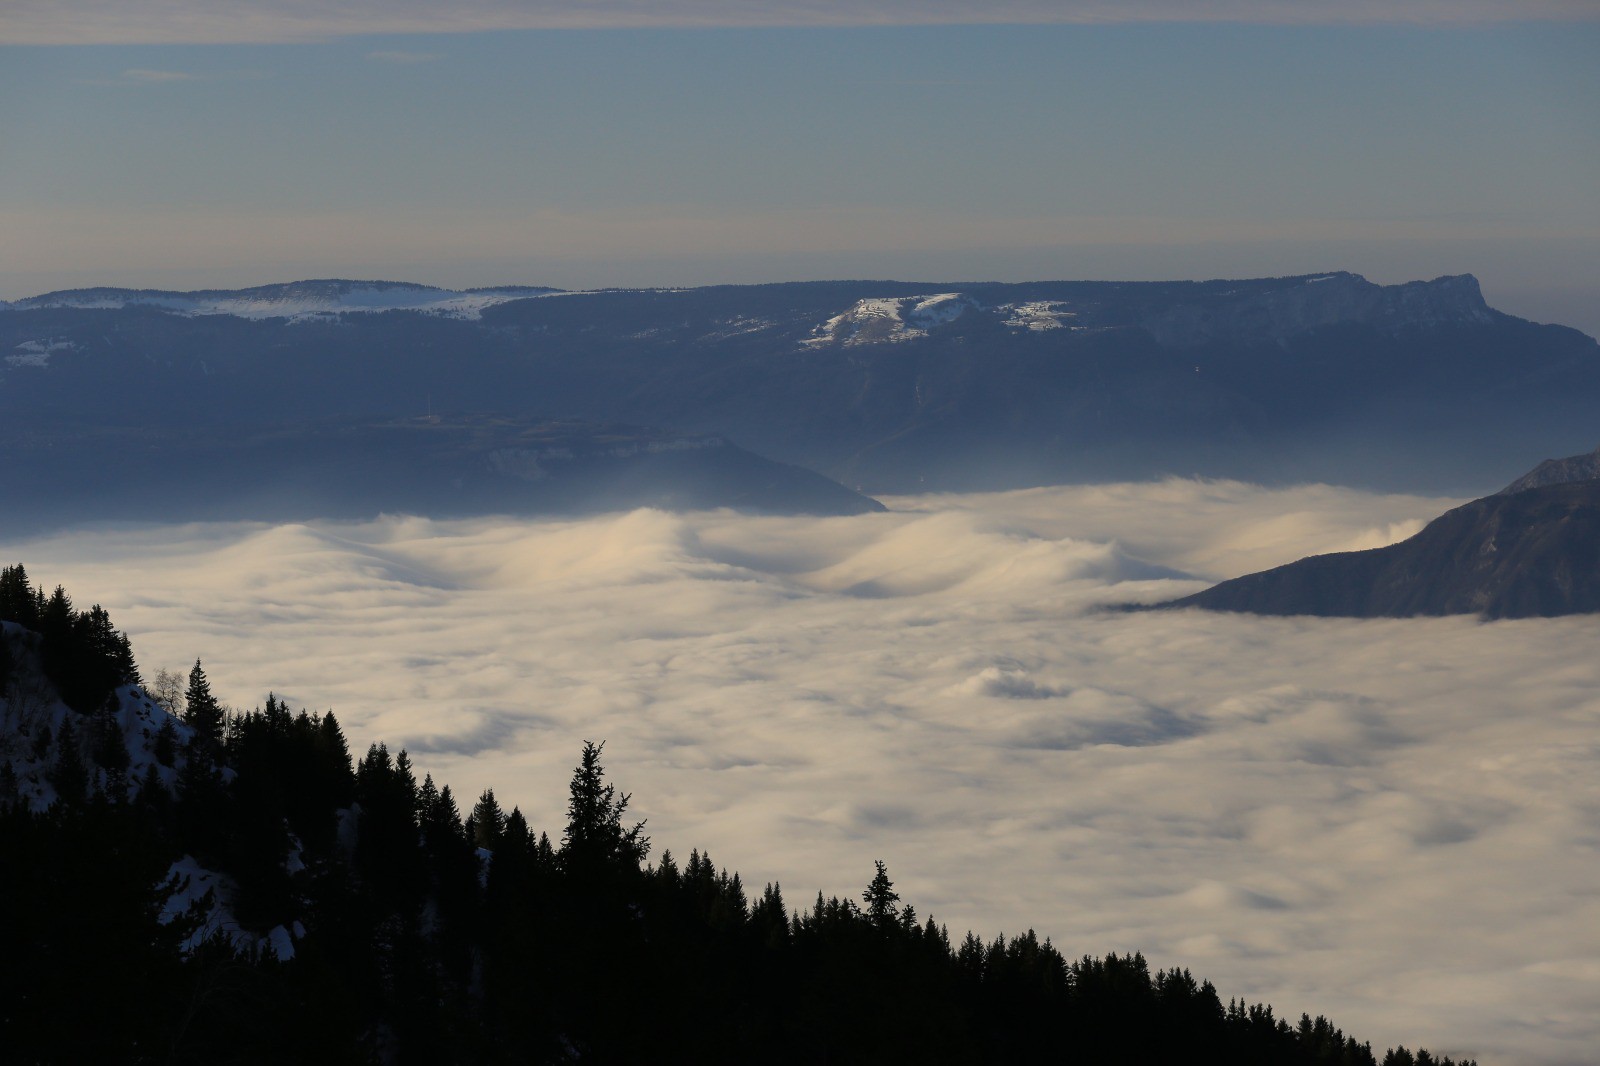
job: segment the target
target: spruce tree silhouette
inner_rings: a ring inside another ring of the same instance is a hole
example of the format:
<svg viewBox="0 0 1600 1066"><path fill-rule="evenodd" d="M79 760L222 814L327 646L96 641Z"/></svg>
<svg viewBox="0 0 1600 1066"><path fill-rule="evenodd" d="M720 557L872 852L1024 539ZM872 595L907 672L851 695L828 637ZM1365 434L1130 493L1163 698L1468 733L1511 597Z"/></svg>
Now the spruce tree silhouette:
<svg viewBox="0 0 1600 1066"><path fill-rule="evenodd" d="M213 695L200 660L198 658L189 675L185 699L184 722L195 731L197 739L202 739L209 747L221 743L224 723L224 714L220 705Z"/></svg>

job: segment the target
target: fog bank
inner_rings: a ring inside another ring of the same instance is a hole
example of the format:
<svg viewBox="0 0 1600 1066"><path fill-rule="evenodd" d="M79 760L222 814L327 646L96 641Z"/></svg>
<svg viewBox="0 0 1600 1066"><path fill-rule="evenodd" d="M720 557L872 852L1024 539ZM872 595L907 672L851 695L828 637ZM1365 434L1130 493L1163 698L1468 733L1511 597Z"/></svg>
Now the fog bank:
<svg viewBox="0 0 1600 1066"><path fill-rule="evenodd" d="M606 765L661 849L701 848L755 885L779 879L795 907L817 892L858 895L881 857L905 900L961 933L1038 930L1070 955L1142 949L1155 966L1187 965L1228 995L1270 1000L1286 1017L1319 1012L1377 1046L1403 1042L1491 1063L1582 1063L1600 1046L1600 865L1600 642L1593 617L1483 624L1469 618L1364 621L1096 611L1101 603L1162 600L1309 553L1389 544L1458 501L1369 494L1318 486L1272 491L1229 482L1171 482L887 500L891 513L827 519L637 512L573 521L384 519L363 524L221 525L83 531L0 548L37 580L101 602L130 634L146 676L202 658L220 698L248 707L275 690L294 706L336 710L355 749L382 738L469 802L486 784L555 837L581 740L606 740Z"/></svg>

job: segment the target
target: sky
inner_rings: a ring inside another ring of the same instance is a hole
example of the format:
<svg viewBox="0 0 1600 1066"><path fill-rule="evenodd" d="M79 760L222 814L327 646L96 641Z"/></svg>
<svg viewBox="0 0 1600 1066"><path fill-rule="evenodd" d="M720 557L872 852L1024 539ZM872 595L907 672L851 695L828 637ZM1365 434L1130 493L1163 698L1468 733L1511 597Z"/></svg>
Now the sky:
<svg viewBox="0 0 1600 1066"><path fill-rule="evenodd" d="M1410 3L1301 0L921 2L622 0L577 5L520 0L201 3L187 0L9 0L0 22L0 299L97 284L168 288L229 287L334 275L449 285L645 286L872 276L934 281L1259 276L1349 269L1383 282L1474 272L1494 307L1600 331L1600 0L1414 0Z"/></svg>
<svg viewBox="0 0 1600 1066"><path fill-rule="evenodd" d="M1600 1039L1600 899L1593 880L1600 839L1600 665L1592 617L1516 620L1267 618L1197 612L1109 613L1099 604L1158 600L1309 553L1377 546L1405 537L1459 500L1182 480L888 500L890 512L829 519L641 511L568 521L387 518L371 522L80 530L0 546L0 558L25 560L34 581L104 605L130 636L145 676L203 661L218 698L248 708L275 691L293 706L336 712L357 754L382 739L469 804L486 786L555 836L583 739L606 742L604 764L661 851L701 849L756 888L776 879L793 907L825 894L857 897L881 858L905 900L960 935L1039 932L1071 956L1143 950L1154 967L1186 966L1230 996L1269 1001L1287 1018L1320 1013L1381 1049L1401 1042L1498 1066L1589 1065Z"/></svg>

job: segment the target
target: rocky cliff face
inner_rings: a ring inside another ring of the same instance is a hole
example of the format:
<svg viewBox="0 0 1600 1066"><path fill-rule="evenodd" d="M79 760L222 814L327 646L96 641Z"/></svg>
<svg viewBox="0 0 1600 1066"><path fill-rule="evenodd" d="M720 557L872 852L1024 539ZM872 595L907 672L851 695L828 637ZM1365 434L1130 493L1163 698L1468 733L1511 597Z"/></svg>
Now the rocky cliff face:
<svg viewBox="0 0 1600 1066"><path fill-rule="evenodd" d="M1146 317L1139 323L1162 344L1171 347L1191 347L1215 343L1254 345L1283 342L1292 337L1334 325L1350 323L1372 325L1389 330L1489 323L1496 314L1484 301L1477 279L1471 275L1451 276L1393 286L1379 286L1356 274L1342 272L1300 279L1300 284L1240 295L1231 292L1209 293L1202 299L1178 304Z"/></svg>

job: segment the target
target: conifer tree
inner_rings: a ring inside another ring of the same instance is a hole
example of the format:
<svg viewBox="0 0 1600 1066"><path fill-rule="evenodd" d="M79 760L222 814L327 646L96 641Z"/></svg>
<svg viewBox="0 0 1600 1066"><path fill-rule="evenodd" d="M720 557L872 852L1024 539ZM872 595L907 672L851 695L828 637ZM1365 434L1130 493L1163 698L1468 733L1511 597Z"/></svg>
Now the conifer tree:
<svg viewBox="0 0 1600 1066"><path fill-rule="evenodd" d="M440 791L435 807L434 822L452 831L459 831L461 820L458 806L454 798L451 787L447 783Z"/></svg>
<svg viewBox="0 0 1600 1066"><path fill-rule="evenodd" d="M24 567L20 563L0 570L0 620L14 621L30 629L37 629L38 622L36 597Z"/></svg>
<svg viewBox="0 0 1600 1066"><path fill-rule="evenodd" d="M598 873L610 869L635 872L648 852L649 838L643 834L644 821L624 830L622 820L631 797L627 794L617 795L615 787L604 782L604 770L599 760L604 746L585 741L580 764L575 770L571 783L567 826L563 836L561 862L569 871Z"/></svg>
<svg viewBox="0 0 1600 1066"><path fill-rule="evenodd" d="M92 750L95 761L107 770L125 770L129 764L129 755L119 719L120 702L114 692L109 695L93 720L94 733Z"/></svg>
<svg viewBox="0 0 1600 1066"><path fill-rule="evenodd" d="M516 806L506 817L501 839L503 843L523 851L530 850L533 844L529 827L526 818Z"/></svg>
<svg viewBox="0 0 1600 1066"><path fill-rule="evenodd" d="M49 637L66 635L70 631L74 616L72 601L62 586L57 585L50 597L42 602L38 614L38 623L40 631Z"/></svg>
<svg viewBox="0 0 1600 1066"><path fill-rule="evenodd" d="M475 805L471 815L474 828L474 846L491 851L498 847L505 828L506 819L494 795L492 788L486 788Z"/></svg>
<svg viewBox="0 0 1600 1066"><path fill-rule="evenodd" d="M87 791L88 779L81 755L73 722L73 716L69 714L64 719L56 738L57 756L51 776L51 781L62 801L69 804L81 801Z"/></svg>
<svg viewBox="0 0 1600 1066"><path fill-rule="evenodd" d="M434 816L435 810L439 797L439 791L432 778L431 773L427 773L417 793L416 814L418 822L426 829Z"/></svg>
<svg viewBox="0 0 1600 1066"><path fill-rule="evenodd" d="M158 763L165 766L174 766L178 747L177 731L170 716L164 718L155 736L152 747L152 754Z"/></svg>
<svg viewBox="0 0 1600 1066"><path fill-rule="evenodd" d="M866 917L880 929L887 930L895 926L898 913L899 895L893 891L893 884L886 872L885 864L880 860L875 860L876 874L863 893L863 900L866 904Z"/></svg>
<svg viewBox="0 0 1600 1066"><path fill-rule="evenodd" d="M147 764L145 773L140 782L139 791L139 798L144 802L163 806L170 802L170 796L162 780L156 763Z"/></svg>
<svg viewBox="0 0 1600 1066"><path fill-rule="evenodd" d="M198 658L190 672L185 697L184 722L195 731L196 737L202 744L214 747L221 743L224 729L224 716L222 708L213 695L200 660Z"/></svg>

